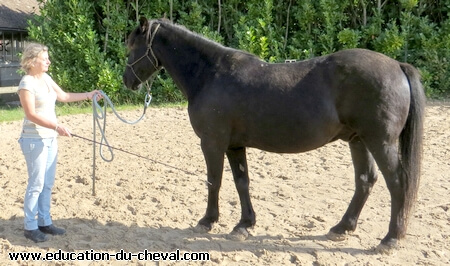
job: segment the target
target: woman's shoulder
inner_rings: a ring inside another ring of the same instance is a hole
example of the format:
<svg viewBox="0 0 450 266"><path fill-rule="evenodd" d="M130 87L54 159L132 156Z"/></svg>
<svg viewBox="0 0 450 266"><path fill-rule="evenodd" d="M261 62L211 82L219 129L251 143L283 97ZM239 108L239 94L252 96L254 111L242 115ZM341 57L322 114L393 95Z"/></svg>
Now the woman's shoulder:
<svg viewBox="0 0 450 266"><path fill-rule="evenodd" d="M21 79L18 87L18 91L22 89L29 90L29 91L33 91L33 89L32 89L35 82L35 78L33 76L29 75L24 75Z"/></svg>
<svg viewBox="0 0 450 266"><path fill-rule="evenodd" d="M22 81L27 81L25 82L34 81L34 77L30 75L27 74L23 76L21 80Z"/></svg>
<svg viewBox="0 0 450 266"><path fill-rule="evenodd" d="M53 82L53 80L51 76L47 73L44 73L43 76L44 80L48 82L49 81Z"/></svg>

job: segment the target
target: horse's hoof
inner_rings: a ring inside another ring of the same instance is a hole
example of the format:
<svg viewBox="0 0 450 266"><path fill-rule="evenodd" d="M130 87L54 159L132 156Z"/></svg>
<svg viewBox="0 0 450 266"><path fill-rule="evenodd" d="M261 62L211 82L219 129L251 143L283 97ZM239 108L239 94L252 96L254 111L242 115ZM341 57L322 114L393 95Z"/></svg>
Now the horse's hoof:
<svg viewBox="0 0 450 266"><path fill-rule="evenodd" d="M207 233L212 229L206 226L201 224L197 224L197 226L193 228L193 231L196 233Z"/></svg>
<svg viewBox="0 0 450 266"><path fill-rule="evenodd" d="M392 239L387 242L383 243L383 242L378 245L375 250L376 252L380 254L391 255L395 252L398 247L398 242L396 239Z"/></svg>
<svg viewBox="0 0 450 266"><path fill-rule="evenodd" d="M240 227L239 228L235 228L228 236L228 239L235 241L244 241L249 237L249 233L246 228Z"/></svg>
<svg viewBox="0 0 450 266"><path fill-rule="evenodd" d="M334 241L343 241L347 239L347 234L343 233L345 234L340 234L330 231L326 234L327 239Z"/></svg>

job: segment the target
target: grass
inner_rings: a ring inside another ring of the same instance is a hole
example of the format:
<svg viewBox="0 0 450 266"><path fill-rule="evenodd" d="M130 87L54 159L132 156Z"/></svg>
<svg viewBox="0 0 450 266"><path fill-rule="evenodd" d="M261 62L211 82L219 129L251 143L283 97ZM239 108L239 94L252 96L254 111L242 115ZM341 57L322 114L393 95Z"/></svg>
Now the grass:
<svg viewBox="0 0 450 266"><path fill-rule="evenodd" d="M22 119L24 115L22 110L20 107L4 106L0 106L0 122L5 122L14 121Z"/></svg>
<svg viewBox="0 0 450 266"><path fill-rule="evenodd" d="M88 114L93 112L91 103L85 102L81 104L57 104L56 108L56 112L57 116L73 115L80 114ZM24 116L24 112L20 106L0 106L0 123L13 121L22 120ZM151 108L166 108L183 107L187 106L187 102L180 102L176 103L149 104ZM138 105L128 104L120 105L114 107L118 111L123 111L136 110L143 109L143 104ZM110 107L108 105L108 111L111 111Z"/></svg>

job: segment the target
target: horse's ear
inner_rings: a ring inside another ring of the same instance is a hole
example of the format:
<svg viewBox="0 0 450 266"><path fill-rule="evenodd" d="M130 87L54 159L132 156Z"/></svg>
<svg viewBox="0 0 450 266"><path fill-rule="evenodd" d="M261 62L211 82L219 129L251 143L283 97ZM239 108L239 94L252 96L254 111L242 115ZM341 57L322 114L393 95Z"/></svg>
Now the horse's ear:
<svg viewBox="0 0 450 266"><path fill-rule="evenodd" d="M147 18L143 17L142 17L139 19L141 32L144 33L147 29L148 25L148 21Z"/></svg>

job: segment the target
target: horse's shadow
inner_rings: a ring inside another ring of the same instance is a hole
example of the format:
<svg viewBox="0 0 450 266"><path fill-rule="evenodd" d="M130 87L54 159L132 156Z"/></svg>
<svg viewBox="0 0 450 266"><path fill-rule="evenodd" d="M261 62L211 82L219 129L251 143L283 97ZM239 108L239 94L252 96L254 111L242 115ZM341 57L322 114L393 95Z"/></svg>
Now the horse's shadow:
<svg viewBox="0 0 450 266"><path fill-rule="evenodd" d="M228 234L202 233L195 233L192 228L154 227L144 227L136 225L127 225L116 221L101 223L94 219L90 220L77 218L54 220L55 225L66 228L67 232L65 236L51 236L49 242L35 243L25 238L23 234L23 217L13 217L8 220L0 220L0 237L8 241L11 245L47 249L54 249L68 252L88 250L99 251L123 251L136 253L145 250L152 252L172 252L178 249L183 251L194 252L201 252L216 251L221 252L248 251L254 253L259 253L267 251L274 252L291 252L313 254L317 252L342 252L355 255L360 254L372 254L372 250L348 248L344 245L328 248L326 235L309 235L291 238L285 238L278 236L264 235L250 236L246 241L236 241L228 239Z"/></svg>

